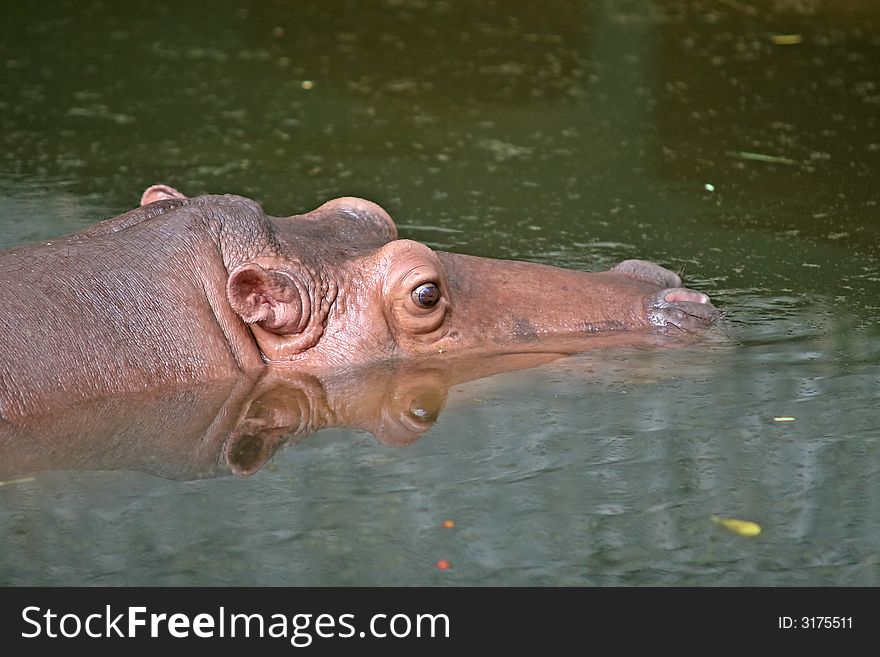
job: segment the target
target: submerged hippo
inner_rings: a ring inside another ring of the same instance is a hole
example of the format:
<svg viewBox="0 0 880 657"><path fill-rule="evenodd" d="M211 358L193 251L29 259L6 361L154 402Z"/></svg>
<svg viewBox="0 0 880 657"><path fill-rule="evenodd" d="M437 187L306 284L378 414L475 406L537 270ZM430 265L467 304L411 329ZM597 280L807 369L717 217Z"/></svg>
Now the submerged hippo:
<svg viewBox="0 0 880 657"><path fill-rule="evenodd" d="M263 372L267 366L286 366L308 374L374 361L470 352L474 354L584 350L598 336L627 332L688 331L712 324L719 315L705 294L682 288L678 275L650 262L628 260L603 273L586 273L539 265L436 252L417 242L399 239L392 218L376 204L357 198L339 198L303 215L279 218L267 216L255 201L233 195L187 198L169 186L155 185L143 193L141 207L64 238L0 251L0 284L4 292L0 362L0 415L7 420L98 397L180 383L218 380Z"/></svg>

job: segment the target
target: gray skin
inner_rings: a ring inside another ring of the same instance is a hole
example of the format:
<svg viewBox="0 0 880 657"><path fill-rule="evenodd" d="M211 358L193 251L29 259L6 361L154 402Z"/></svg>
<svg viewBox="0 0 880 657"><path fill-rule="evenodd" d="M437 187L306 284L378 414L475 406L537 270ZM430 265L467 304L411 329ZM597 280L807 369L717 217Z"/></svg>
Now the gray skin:
<svg viewBox="0 0 880 657"><path fill-rule="evenodd" d="M682 288L679 276L653 263L629 259L606 272L586 273L533 264L436 252L417 242L398 239L393 221L379 205L357 198L337 198L304 215L270 218L253 200L231 195L187 198L172 188L160 184L145 191L139 208L64 238L0 251L0 284L5 292L0 318L4 342L0 355L0 418L8 421L84 401L171 385L259 376L269 367L317 374L348 366L394 359L529 352L570 353L587 349L605 335L688 332L714 324L719 315L705 294Z"/></svg>

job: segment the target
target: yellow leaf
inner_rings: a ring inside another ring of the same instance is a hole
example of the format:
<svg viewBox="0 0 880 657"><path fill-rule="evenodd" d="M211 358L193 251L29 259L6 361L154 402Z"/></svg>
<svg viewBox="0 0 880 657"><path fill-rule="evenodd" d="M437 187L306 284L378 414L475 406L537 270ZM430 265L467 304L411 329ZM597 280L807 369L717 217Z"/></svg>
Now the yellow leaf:
<svg viewBox="0 0 880 657"><path fill-rule="evenodd" d="M4 481L0 480L0 486L11 485L31 482L35 481L35 477L26 477L22 478L9 480Z"/></svg>
<svg viewBox="0 0 880 657"><path fill-rule="evenodd" d="M803 39L800 34L773 34L771 38L772 43L776 45L796 45L801 43Z"/></svg>
<svg viewBox="0 0 880 657"><path fill-rule="evenodd" d="M759 535L763 529L759 524L752 521L730 518L723 518L713 515L711 518L713 522L721 525L730 531L739 535L749 537L753 537Z"/></svg>

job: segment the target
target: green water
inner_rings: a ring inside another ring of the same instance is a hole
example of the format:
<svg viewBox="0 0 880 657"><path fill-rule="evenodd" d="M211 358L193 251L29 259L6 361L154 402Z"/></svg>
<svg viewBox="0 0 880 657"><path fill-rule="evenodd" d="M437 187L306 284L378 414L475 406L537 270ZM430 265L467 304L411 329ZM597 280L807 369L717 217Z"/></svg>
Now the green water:
<svg viewBox="0 0 880 657"><path fill-rule="evenodd" d="M139 471L68 468L8 478L0 488L0 580L1 584L330 585L880 585L880 418L880 270L878 266L880 131L880 12L875 2L507 1L473 3L391 0L384 2L47 2L10 5L0 26L0 246L50 238L128 210L148 184L165 181L190 195L231 192L254 197L275 215L310 210L332 196L360 195L383 204L397 220L402 235L442 249L597 270L629 257L648 258L681 272L688 285L708 293L727 314L728 339L678 350L612 349L453 388L437 422L419 441L395 450L359 430L331 429L284 448L254 475L167 478ZM732 534L710 520L713 515L753 520L764 528L754 539Z"/></svg>

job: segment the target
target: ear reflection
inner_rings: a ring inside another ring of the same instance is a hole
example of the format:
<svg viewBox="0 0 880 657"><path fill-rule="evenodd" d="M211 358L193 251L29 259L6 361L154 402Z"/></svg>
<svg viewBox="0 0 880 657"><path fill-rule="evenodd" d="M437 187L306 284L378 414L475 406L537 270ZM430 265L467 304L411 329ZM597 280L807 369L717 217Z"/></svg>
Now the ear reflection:
<svg viewBox="0 0 880 657"><path fill-rule="evenodd" d="M520 355L498 358L427 360L353 368L319 376L299 373L287 368L272 368L257 380L245 377L231 381L179 387L114 396L77 405L60 406L37 416L0 422L0 481L44 470L137 470L172 479L195 479L233 474L244 477L257 473L279 449L296 445L321 429L335 427L368 431L382 446L401 447L412 444L427 433L444 410L451 385L539 364L557 356Z"/></svg>
<svg viewBox="0 0 880 657"><path fill-rule="evenodd" d="M258 471L279 448L300 442L319 429L335 427L362 429L372 434L380 444L393 447L403 447L416 441L435 423L447 400L449 383L443 370L424 366L408 367L381 365L348 370L320 378L279 369L266 376L256 388L252 400L247 403L241 414L241 420L231 432L223 450L224 458L231 471L238 476L248 476Z"/></svg>
<svg viewBox="0 0 880 657"><path fill-rule="evenodd" d="M320 429L338 427L364 430L372 434L379 444L389 447L404 447L418 441L436 423L447 402L450 386L506 372L533 367L558 359L561 354L549 353L501 354L494 356L426 359L369 365L316 376L304 375L283 367L272 368L262 379L237 426L231 433L224 452L226 462L231 471L242 476L253 474L281 447L299 442Z"/></svg>
<svg viewBox="0 0 880 657"><path fill-rule="evenodd" d="M298 442L322 427L325 413L329 407L324 389L320 381L312 376L290 372L285 378L266 377L257 385L251 398L244 404L238 424L233 428L223 446L223 456L232 473L241 476L250 476L259 470L279 448L292 442Z"/></svg>

